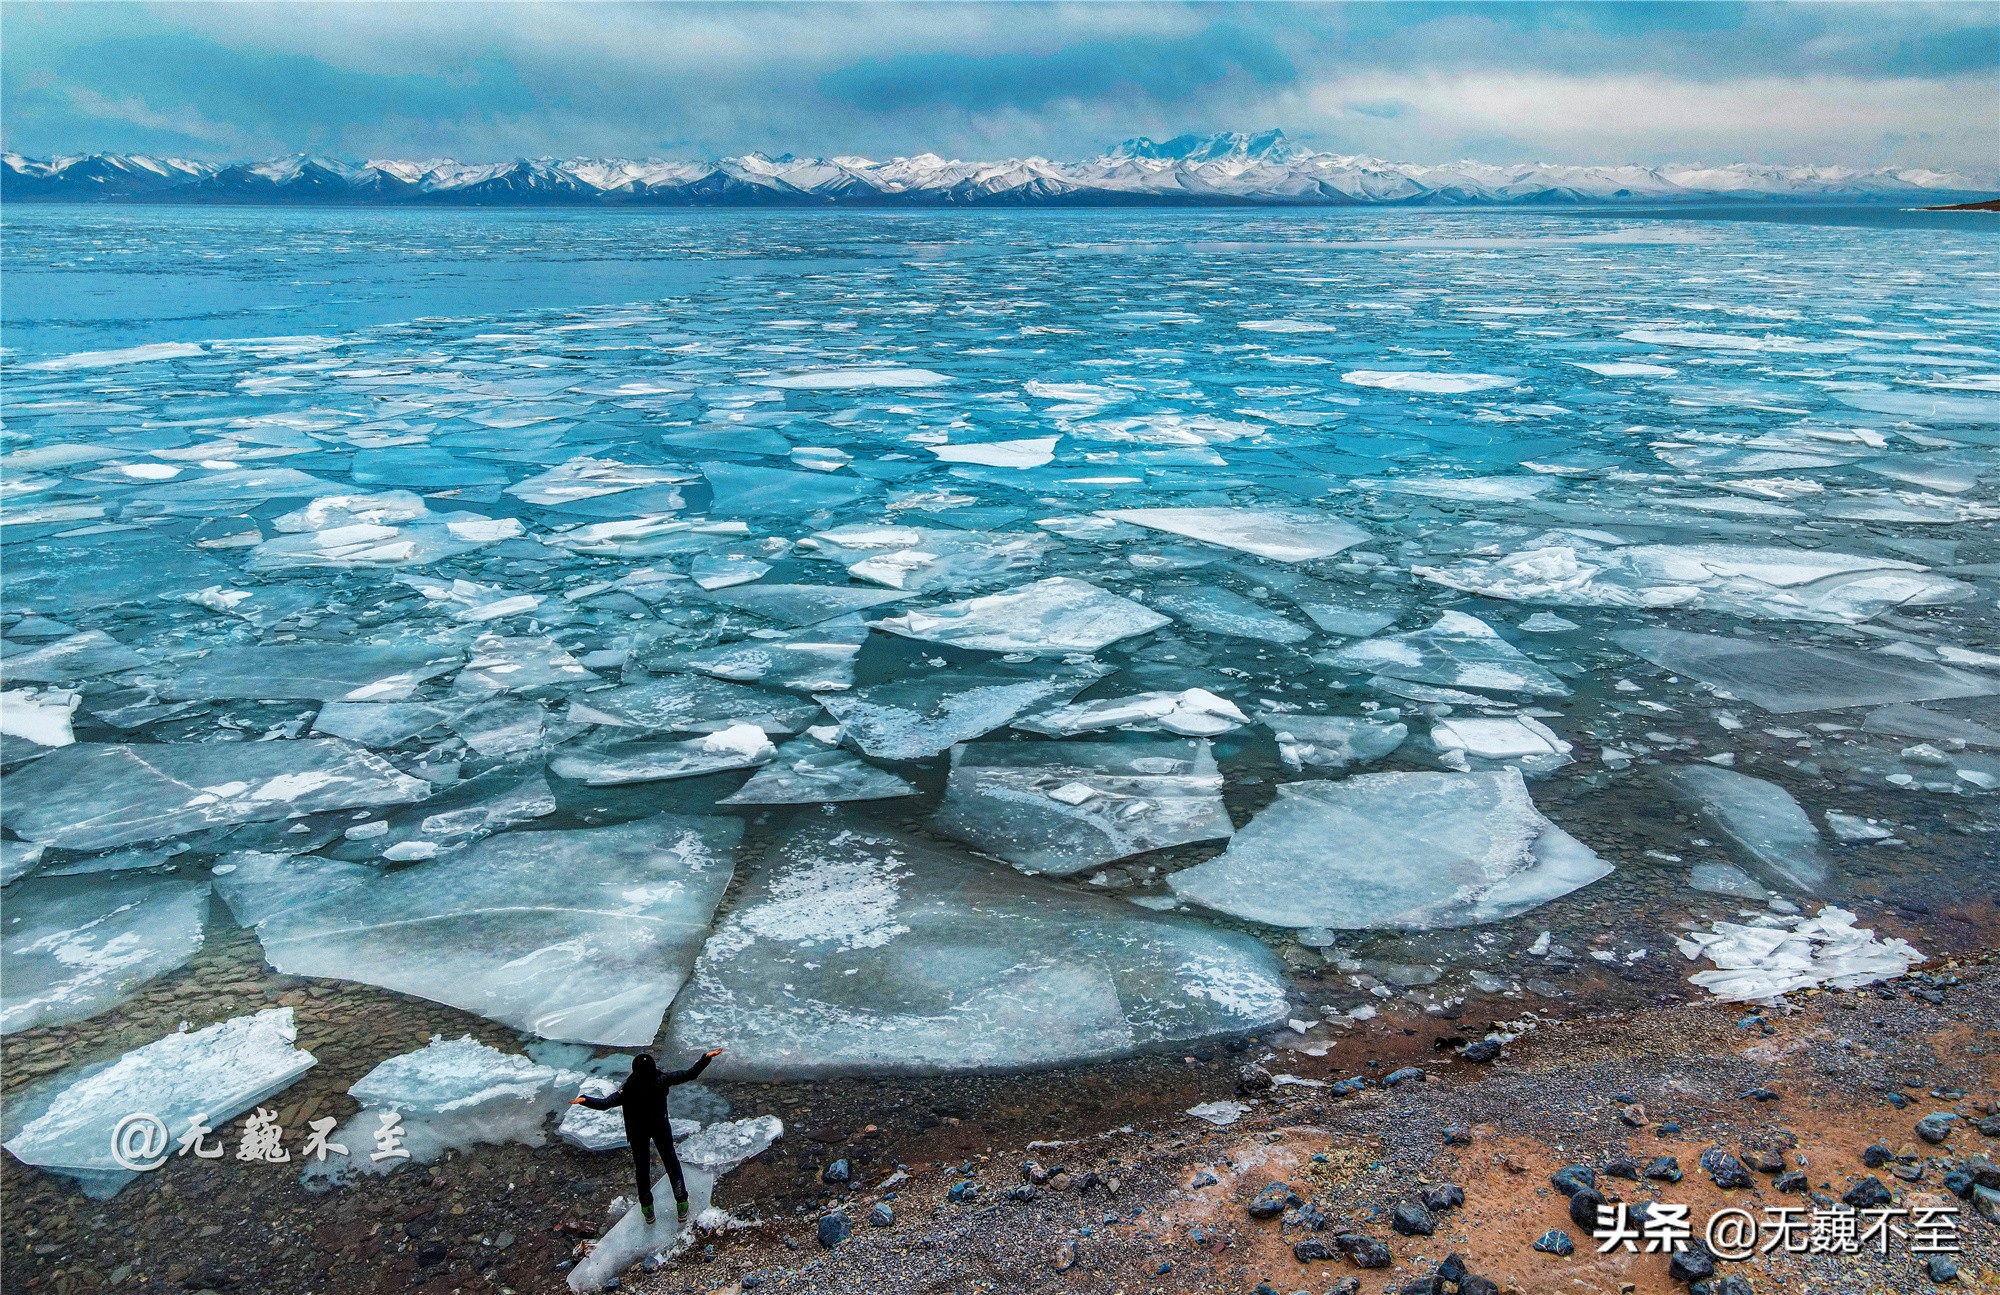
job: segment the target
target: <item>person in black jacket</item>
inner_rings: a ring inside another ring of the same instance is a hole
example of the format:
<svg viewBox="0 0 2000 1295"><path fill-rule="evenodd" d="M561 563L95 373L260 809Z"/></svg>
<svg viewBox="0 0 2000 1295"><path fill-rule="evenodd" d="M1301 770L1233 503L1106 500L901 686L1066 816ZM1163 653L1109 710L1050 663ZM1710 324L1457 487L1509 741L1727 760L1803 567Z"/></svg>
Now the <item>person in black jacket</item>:
<svg viewBox="0 0 2000 1295"><path fill-rule="evenodd" d="M723 1049L713 1049L684 1070L662 1073L649 1053L635 1056L627 1083L616 1092L600 1097L577 1096L570 1102L599 1110L621 1107L628 1141L633 1154L639 1200L645 1222L650 1226L655 1220L651 1175L651 1150L658 1146L677 1204L677 1219L687 1221L689 1204L682 1168L674 1148L667 1106L668 1088L695 1079Z"/></svg>

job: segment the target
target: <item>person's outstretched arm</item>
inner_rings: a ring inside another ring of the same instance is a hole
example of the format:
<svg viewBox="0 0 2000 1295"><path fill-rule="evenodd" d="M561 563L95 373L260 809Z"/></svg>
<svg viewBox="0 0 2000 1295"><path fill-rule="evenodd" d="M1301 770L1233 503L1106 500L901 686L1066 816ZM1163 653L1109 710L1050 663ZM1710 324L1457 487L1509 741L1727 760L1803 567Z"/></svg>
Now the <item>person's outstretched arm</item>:
<svg viewBox="0 0 2000 1295"><path fill-rule="evenodd" d="M592 1109L603 1110L618 1107L624 1103L625 1095L622 1087L612 1093L601 1097L581 1095L571 1099L570 1105L582 1105Z"/></svg>
<svg viewBox="0 0 2000 1295"><path fill-rule="evenodd" d="M709 1051L701 1056L692 1066L680 1071L664 1073L661 1080L665 1086L671 1086L693 1080L718 1056L722 1053L723 1049L718 1048Z"/></svg>

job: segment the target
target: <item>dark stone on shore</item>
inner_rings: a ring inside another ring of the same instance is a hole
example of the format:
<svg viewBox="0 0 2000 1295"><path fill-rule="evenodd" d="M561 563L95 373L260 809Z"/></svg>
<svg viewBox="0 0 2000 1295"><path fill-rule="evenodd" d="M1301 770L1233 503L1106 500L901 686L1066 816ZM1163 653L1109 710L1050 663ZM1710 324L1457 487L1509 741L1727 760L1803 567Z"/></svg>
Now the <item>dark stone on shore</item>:
<svg viewBox="0 0 2000 1295"><path fill-rule="evenodd" d="M887 1202L878 1202L871 1208L868 1218L869 1225L880 1228L890 1227L894 1221L893 1210Z"/></svg>
<svg viewBox="0 0 2000 1295"><path fill-rule="evenodd" d="M1035 1160L1029 1160L1024 1162L1021 1168L1022 1177L1027 1182L1037 1185L1047 1184L1051 1176L1051 1171Z"/></svg>
<svg viewBox="0 0 2000 1295"><path fill-rule="evenodd" d="M1948 1255L1938 1254L1930 1257L1926 1264L1926 1275L1930 1281L1940 1284L1955 1283L1959 1274L1956 1262Z"/></svg>
<svg viewBox="0 0 2000 1295"><path fill-rule="evenodd" d="M1405 1201L1397 1203L1392 1212L1392 1226L1398 1233L1409 1236L1431 1236L1435 1230L1435 1221L1430 1212L1421 1205L1414 1202Z"/></svg>
<svg viewBox="0 0 2000 1295"><path fill-rule="evenodd" d="M1461 1145L1470 1144L1473 1139L1472 1131L1469 1126L1462 1124L1453 1124L1446 1127L1442 1136L1446 1145Z"/></svg>
<svg viewBox="0 0 2000 1295"><path fill-rule="evenodd" d="M1650 1160L1642 1172L1642 1176L1649 1180L1676 1183L1681 1182L1683 1175L1675 1156L1660 1156Z"/></svg>
<svg viewBox="0 0 2000 1295"><path fill-rule="evenodd" d="M1877 1142L1864 1149L1862 1159L1864 1166L1872 1169L1880 1168L1894 1159L1894 1154L1885 1144Z"/></svg>
<svg viewBox="0 0 2000 1295"><path fill-rule="evenodd" d="M1252 1218L1267 1219L1276 1217L1289 1208L1303 1203L1300 1197L1285 1182L1273 1182L1260 1191L1247 1206L1247 1211Z"/></svg>
<svg viewBox="0 0 2000 1295"><path fill-rule="evenodd" d="M1359 1295L1361 1287L1361 1280L1353 1275L1343 1278L1328 1289L1327 1295Z"/></svg>
<svg viewBox="0 0 2000 1295"><path fill-rule="evenodd" d="M1572 1164L1556 1171L1550 1178L1551 1185L1568 1196L1574 1196L1578 1191L1595 1188L1596 1172L1589 1167L1579 1164Z"/></svg>
<svg viewBox="0 0 2000 1295"><path fill-rule="evenodd" d="M1466 1046L1459 1055L1466 1061L1477 1064L1487 1064L1499 1057L1501 1050L1501 1043L1490 1039L1481 1039Z"/></svg>
<svg viewBox="0 0 2000 1295"><path fill-rule="evenodd" d="M845 1214L836 1212L822 1217L817 1226L816 1234L818 1243L823 1249L832 1250L849 1238L852 1232L852 1224Z"/></svg>
<svg viewBox="0 0 2000 1295"><path fill-rule="evenodd" d="M1437 1277L1449 1283L1456 1284L1463 1281L1469 1274L1461 1255L1454 1252L1437 1268Z"/></svg>
<svg viewBox="0 0 2000 1295"><path fill-rule="evenodd" d="M1887 1207L1893 1200L1891 1190L1871 1175L1847 1191L1841 1198L1844 1203L1858 1210Z"/></svg>
<svg viewBox="0 0 2000 1295"><path fill-rule="evenodd" d="M1713 1255L1703 1246L1698 1243L1690 1243L1687 1248L1674 1253L1669 1265L1668 1274L1672 1280L1688 1283L1710 1279L1715 1276L1715 1263Z"/></svg>
<svg viewBox="0 0 2000 1295"><path fill-rule="evenodd" d="M1929 1115L1916 1122L1914 1130L1918 1136L1927 1143L1934 1145L1942 1144L1948 1139L1952 1131L1952 1127L1958 1118L1955 1114L1942 1112Z"/></svg>
<svg viewBox="0 0 2000 1295"><path fill-rule="evenodd" d="M1389 1247L1379 1240L1364 1234L1343 1234L1335 1238L1335 1244L1359 1268L1374 1269L1388 1267L1394 1261Z"/></svg>
<svg viewBox="0 0 2000 1295"><path fill-rule="evenodd" d="M1718 1148L1712 1148L1701 1155L1700 1164L1718 1187L1725 1190L1753 1187L1755 1182L1748 1169L1737 1156Z"/></svg>
<svg viewBox="0 0 2000 1295"><path fill-rule="evenodd" d="M1249 1096L1260 1095L1269 1092L1273 1087L1275 1082L1270 1072L1260 1065L1251 1062L1240 1068L1237 1074L1236 1087L1238 1095Z"/></svg>
<svg viewBox="0 0 2000 1295"><path fill-rule="evenodd" d="M1422 1081L1426 1077L1424 1069L1413 1066L1406 1066L1392 1072L1383 1079L1382 1083L1384 1087L1393 1087L1408 1081Z"/></svg>
<svg viewBox="0 0 2000 1295"><path fill-rule="evenodd" d="M1463 1188L1455 1184L1443 1184L1426 1190L1423 1196L1423 1205L1433 1213L1461 1207L1465 1202L1465 1194Z"/></svg>
<svg viewBox="0 0 2000 1295"><path fill-rule="evenodd" d="M1303 1264L1319 1261L1330 1261L1338 1257L1338 1251L1323 1240L1315 1237L1302 1240L1293 1244L1293 1253L1296 1260Z"/></svg>
<svg viewBox="0 0 2000 1295"><path fill-rule="evenodd" d="M1605 1162L1601 1172L1607 1176L1636 1182L1639 1175L1639 1168L1635 1160L1625 1157L1615 1157Z"/></svg>
<svg viewBox="0 0 2000 1295"><path fill-rule="evenodd" d="M1783 1172L1785 1165L1784 1159L1781 1153L1763 1149L1745 1151L1744 1158L1749 1167L1758 1172L1768 1174L1777 1174Z"/></svg>
<svg viewBox="0 0 2000 1295"><path fill-rule="evenodd" d="M1754 1295L1754 1290L1749 1280L1739 1275L1730 1275L1722 1278L1715 1288L1715 1295Z"/></svg>
<svg viewBox="0 0 2000 1295"><path fill-rule="evenodd" d="M1593 1188L1585 1188L1572 1194L1569 1199L1569 1214L1574 1224L1587 1233L1597 1229L1599 1216L1598 1209L1606 1204L1606 1199Z"/></svg>
<svg viewBox="0 0 2000 1295"><path fill-rule="evenodd" d="M1457 1295L1500 1295L1499 1288L1491 1279L1477 1275L1470 1275L1459 1284Z"/></svg>
<svg viewBox="0 0 2000 1295"><path fill-rule="evenodd" d="M1575 1244L1567 1233L1559 1229L1550 1229L1541 1235L1533 1244L1533 1248L1537 1251L1565 1258L1575 1252Z"/></svg>
<svg viewBox="0 0 2000 1295"><path fill-rule="evenodd" d="M826 1184L844 1184L850 1182L852 1177L851 1165L847 1159L835 1159L822 1170L821 1179Z"/></svg>
<svg viewBox="0 0 2000 1295"><path fill-rule="evenodd" d="M1773 1090L1765 1087L1753 1087L1740 1094L1741 1099L1758 1102L1768 1102L1780 1100L1780 1094Z"/></svg>
<svg viewBox="0 0 2000 1295"><path fill-rule="evenodd" d="M1991 1138L2000 1138L2000 1113L1982 1118L1977 1125L1977 1129L1983 1136Z"/></svg>
<svg viewBox="0 0 2000 1295"><path fill-rule="evenodd" d="M1795 1194L1805 1194L1809 1189L1809 1180L1806 1174L1801 1170L1794 1169L1778 1176L1773 1182L1774 1189L1782 1193Z"/></svg>

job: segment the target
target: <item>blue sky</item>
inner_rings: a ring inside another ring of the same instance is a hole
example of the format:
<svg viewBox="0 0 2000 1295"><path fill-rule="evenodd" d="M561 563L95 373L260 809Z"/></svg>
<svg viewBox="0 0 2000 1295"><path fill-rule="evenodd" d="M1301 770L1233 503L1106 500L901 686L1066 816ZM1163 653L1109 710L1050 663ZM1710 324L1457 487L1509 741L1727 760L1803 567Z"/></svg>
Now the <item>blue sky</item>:
<svg viewBox="0 0 2000 1295"><path fill-rule="evenodd" d="M717 156L755 150L817 154L1086 157L1127 136L1278 126L1315 147L1416 161L1750 161L1949 166L1991 177L2000 154L2000 4L1833 4L901 4L337 3L8 3L0 4L0 143L21 152L148 151L217 159L309 151L344 157Z"/></svg>

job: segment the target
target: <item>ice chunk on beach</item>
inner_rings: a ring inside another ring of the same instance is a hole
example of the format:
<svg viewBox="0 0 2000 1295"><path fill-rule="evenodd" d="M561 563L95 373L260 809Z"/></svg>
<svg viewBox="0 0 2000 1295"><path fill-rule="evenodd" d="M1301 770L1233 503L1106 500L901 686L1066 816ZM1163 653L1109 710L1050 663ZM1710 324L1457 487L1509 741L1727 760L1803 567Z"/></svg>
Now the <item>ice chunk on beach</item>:
<svg viewBox="0 0 2000 1295"><path fill-rule="evenodd" d="M613 1284L631 1265L651 1256L668 1257L692 1247L696 1229L713 1230L737 1225L725 1212L712 1205L717 1179L770 1147L784 1132L783 1122L773 1115L710 1124L677 1143L690 1201L691 1227L678 1222L672 1210L660 1210L653 1224L646 1223L640 1210L630 1208L570 1271L567 1285L575 1292L597 1291ZM663 1175L654 1185L655 1200L672 1199Z"/></svg>
<svg viewBox="0 0 2000 1295"><path fill-rule="evenodd" d="M1178 507L1107 510L1098 515L1278 561L1294 563L1329 557L1370 539L1368 532L1351 523L1328 514L1297 509L1240 507Z"/></svg>
<svg viewBox="0 0 2000 1295"><path fill-rule="evenodd" d="M917 788L898 776L869 764L850 752L807 735L783 744L769 763L761 767L740 789L717 804L811 804L878 800L916 794Z"/></svg>
<svg viewBox="0 0 2000 1295"><path fill-rule="evenodd" d="M1142 852L1195 842L1227 839L1234 830L1220 794L1223 781L1207 741L1159 741L1136 743L1045 742L972 744L955 748L945 794L931 820L936 830L1028 873L1066 876Z"/></svg>
<svg viewBox="0 0 2000 1295"><path fill-rule="evenodd" d="M999 664L963 666L819 697L822 706L839 721L845 739L872 758L894 761L919 760L997 729L1029 709L1071 697L1112 670L1101 664L1024 669Z"/></svg>
<svg viewBox="0 0 2000 1295"><path fill-rule="evenodd" d="M1465 613L1446 611L1430 627L1393 636L1365 640L1316 655L1314 659L1340 670L1369 673L1412 682L1541 696L1567 696L1570 690L1554 675L1503 640L1491 626Z"/></svg>
<svg viewBox="0 0 2000 1295"><path fill-rule="evenodd" d="M358 806L407 803L429 795L430 784L403 774L376 755L337 739L302 739L297 741L123 744L83 743L62 747L5 777L4 822L17 836L64 849L94 851L184 834L212 826L283 818L298 814Z"/></svg>
<svg viewBox="0 0 2000 1295"><path fill-rule="evenodd" d="M86 1018L119 1002L141 984L184 965L203 944L210 888L204 883L159 877L116 874L72 879L33 879L8 889L0 935L0 1033Z"/></svg>
<svg viewBox="0 0 2000 1295"><path fill-rule="evenodd" d="M256 928L268 961L282 973L353 980L440 1002L549 1038L635 1048L652 1042L667 1007L680 988L733 872L732 855L743 825L734 819L662 815L610 828L506 833L306 906L275 912Z"/></svg>
<svg viewBox="0 0 2000 1295"><path fill-rule="evenodd" d="M1156 630L1169 623L1167 618L1129 599L1108 592L1091 583L1068 577L1051 577L1011 591L976 597L926 610L915 609L874 623L874 627L911 638L981 651L1051 655L1095 651L1117 641Z"/></svg>
<svg viewBox="0 0 2000 1295"><path fill-rule="evenodd" d="M1192 688L1177 692L1158 691L1075 703L1015 719L1014 728L1060 736L1112 729L1140 732L1168 732L1191 736L1214 736L1248 724L1248 718L1235 704L1204 689Z"/></svg>
<svg viewBox="0 0 2000 1295"><path fill-rule="evenodd" d="M1152 913L1118 900L1074 893L1000 867L949 855L848 819L804 825L781 839L702 953L694 979L673 1012L669 1037L676 1052L726 1046L718 1068L768 1080L858 1071L919 1073L1068 1064L1180 1041L1252 1030L1285 1018L1286 999L1281 968L1262 942L1194 920Z"/></svg>
<svg viewBox="0 0 2000 1295"><path fill-rule="evenodd" d="M1517 766L1529 777L1541 777L1571 762L1572 745L1530 715L1495 718L1455 717L1438 720L1429 733L1431 744L1445 761L1460 769L1489 769L1502 764Z"/></svg>
<svg viewBox="0 0 2000 1295"><path fill-rule="evenodd" d="M90 1199L107 1200L140 1174L121 1165L112 1155L114 1129L129 1113L151 1113L165 1125L170 1141L158 1154L163 1161L194 1119L218 1129L239 1114L284 1091L317 1062L313 1054L297 1048L292 1008L280 1007L233 1018L194 1031L184 1029L124 1055L108 1066L84 1073L61 1089L44 1111L24 1125L4 1147L20 1161L72 1177Z"/></svg>
<svg viewBox="0 0 2000 1295"><path fill-rule="evenodd" d="M458 650L442 645L419 642L400 644L305 644L220 647L198 657L178 657L171 663L173 673L158 683L159 696L168 700L285 699L361 702L387 702L408 699L421 683L456 669L463 658Z"/></svg>
<svg viewBox="0 0 2000 1295"><path fill-rule="evenodd" d="M1706 958L1717 969L1698 972L1688 978L1724 1001L1769 1001L1796 990L1825 986L1846 990L1901 976L1912 966L1925 960L1925 955L1901 938L1879 939L1872 929L1855 927L1856 914L1830 905L1811 918L1772 915L1756 926L1716 921L1710 931L1675 937L1678 948L1691 961Z"/></svg>
<svg viewBox="0 0 2000 1295"><path fill-rule="evenodd" d="M1171 876L1169 884L1180 897L1235 917L1281 927L1351 929L1427 929L1469 925L1509 918L1610 874L1612 867L1538 812L1517 769L1485 773L1387 773L1279 785L1277 799L1237 833L1225 854Z"/></svg>
<svg viewBox="0 0 2000 1295"><path fill-rule="evenodd" d="M733 722L727 727L694 739L671 741L646 739L598 744L577 743L560 750L550 762L548 769L559 777L595 786L678 779L760 765L775 757L776 749L758 723Z"/></svg>
<svg viewBox="0 0 2000 1295"><path fill-rule="evenodd" d="M536 1147L545 1144L547 1122L576 1092L583 1078L480 1043L469 1035L450 1041L434 1035L426 1047L382 1061L347 1090L362 1108L333 1134L330 1140L349 1147L350 1155L307 1167L306 1181L351 1179L356 1173L386 1174L407 1164L430 1164L448 1152L483 1144L517 1143ZM404 1136L402 1146L410 1156L373 1159L374 1135L390 1112Z"/></svg>
<svg viewBox="0 0 2000 1295"><path fill-rule="evenodd" d="M1703 813L1716 829L1738 845L1750 861L1774 883L1811 892L1821 891L1830 876L1830 865L1822 852L1819 831L1789 792L1776 784L1707 763L1677 766L1666 774L1670 786Z"/></svg>
<svg viewBox="0 0 2000 1295"><path fill-rule="evenodd" d="M1613 633L1612 640L1620 647L1664 669L1688 675L1768 711L1781 714L1908 702L2000 694L2000 678L1891 654L1843 648L1815 647L1660 629L1636 629Z"/></svg>
<svg viewBox="0 0 2000 1295"><path fill-rule="evenodd" d="M1294 770L1308 767L1340 769L1350 765L1372 763L1387 757L1402 745L1410 732L1395 710L1362 717L1309 715L1296 713L1266 712L1259 717L1272 732L1282 761Z"/></svg>

